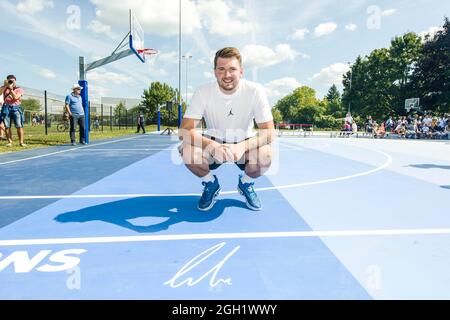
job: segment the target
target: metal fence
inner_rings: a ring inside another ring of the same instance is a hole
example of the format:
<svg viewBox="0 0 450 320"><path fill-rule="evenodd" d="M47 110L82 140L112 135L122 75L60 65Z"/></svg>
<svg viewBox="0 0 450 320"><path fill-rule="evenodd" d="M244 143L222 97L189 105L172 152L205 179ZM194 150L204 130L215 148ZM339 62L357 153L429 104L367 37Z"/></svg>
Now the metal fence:
<svg viewBox="0 0 450 320"><path fill-rule="evenodd" d="M42 91L31 88L23 87L24 91L22 101L26 99L33 99L39 102L40 110L28 110L24 106L24 112L25 124L30 131L41 133L50 134L60 132L69 132L69 125L67 117L65 115L65 96L52 93L45 90ZM125 112L114 114L115 105L90 102L90 110L89 119L91 131L119 130L134 127L136 128L138 114L130 112L127 109Z"/></svg>

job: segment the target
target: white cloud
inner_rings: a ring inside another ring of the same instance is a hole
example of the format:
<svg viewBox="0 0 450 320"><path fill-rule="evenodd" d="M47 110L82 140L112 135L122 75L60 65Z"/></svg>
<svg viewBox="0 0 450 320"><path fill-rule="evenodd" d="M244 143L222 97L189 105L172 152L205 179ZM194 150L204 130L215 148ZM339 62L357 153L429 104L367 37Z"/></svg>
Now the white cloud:
<svg viewBox="0 0 450 320"><path fill-rule="evenodd" d="M97 84L94 86L98 86L98 83L103 84L111 84L120 85L125 84L129 85L134 83L134 79L132 77L121 74L116 73L114 72L106 71L102 68L98 68L87 73L87 79Z"/></svg>
<svg viewBox="0 0 450 320"><path fill-rule="evenodd" d="M265 84L265 88L268 96L271 97L278 97L283 96L289 93L297 88L303 86L294 78L290 77L286 77L284 78L278 79L268 82L270 83Z"/></svg>
<svg viewBox="0 0 450 320"><path fill-rule="evenodd" d="M297 40L303 40L305 38L306 34L310 32L308 29L304 28L300 29L296 29L296 30L292 36L292 39Z"/></svg>
<svg viewBox="0 0 450 320"><path fill-rule="evenodd" d="M203 23L210 33L225 36L237 35L242 34L246 34L254 30L253 23L239 20L239 18L245 17L245 11L242 9L230 7L224 0L199 0L197 7L198 11Z"/></svg>
<svg viewBox="0 0 450 320"><path fill-rule="evenodd" d="M157 58L157 60L166 63L174 63L178 64L179 59L178 56L178 52L174 51L170 51L172 52L162 52L158 53Z"/></svg>
<svg viewBox="0 0 450 320"><path fill-rule="evenodd" d="M90 85L89 88L89 97L91 101L101 103L101 97L104 97L111 96L111 95L113 91L109 88L104 87L100 85L96 85L94 86Z"/></svg>
<svg viewBox="0 0 450 320"><path fill-rule="evenodd" d="M214 78L214 77L213 73L209 72L204 72L203 74L205 78L209 79Z"/></svg>
<svg viewBox="0 0 450 320"><path fill-rule="evenodd" d="M247 11L243 8L240 8L236 9L236 16L240 18L243 18L247 16Z"/></svg>
<svg viewBox="0 0 450 320"><path fill-rule="evenodd" d="M168 72L164 69L160 68L150 67L150 73L152 76L159 77L164 77L168 75Z"/></svg>
<svg viewBox="0 0 450 320"><path fill-rule="evenodd" d="M265 67L277 64L289 60L294 60L299 54L287 44L278 44L273 50L272 48L260 45L247 45L243 48L242 53L244 66L249 68L256 67Z"/></svg>
<svg viewBox="0 0 450 320"><path fill-rule="evenodd" d="M348 31L356 31L357 29L357 25L353 23L351 23L347 25L346 24L345 29Z"/></svg>
<svg viewBox="0 0 450 320"><path fill-rule="evenodd" d="M134 0L123 0L119 1L101 0L90 0L96 7L98 20L105 24L112 26L112 27L127 28L128 24L128 10L131 8L145 31L146 34L155 34L163 36L170 36L178 34L179 12L178 1L142 0L138 1ZM195 29L201 28L200 17L195 2L190 0L182 0L182 14L183 34L192 34Z"/></svg>
<svg viewBox="0 0 450 320"><path fill-rule="evenodd" d="M330 34L336 30L338 26L336 23L332 22L328 22L319 25L315 27L314 32L314 36L317 37L321 37Z"/></svg>
<svg viewBox="0 0 450 320"><path fill-rule="evenodd" d="M350 70L349 65L344 63L336 63L322 69L319 73L314 74L310 80L313 80L320 83L325 86L328 86L333 84L340 85L342 81L344 74Z"/></svg>
<svg viewBox="0 0 450 320"><path fill-rule="evenodd" d="M33 14L37 12L39 12L43 10L47 7L53 8L54 4L53 5L53 1L45 0L26 0L18 3L17 2L16 8L18 12L23 13Z"/></svg>
<svg viewBox="0 0 450 320"><path fill-rule="evenodd" d="M49 69L43 68L42 68L38 70L38 74L45 78L52 79L56 78L56 73Z"/></svg>
<svg viewBox="0 0 450 320"><path fill-rule="evenodd" d="M395 14L396 13L396 9L387 9L389 10L385 10L381 12L381 16L385 17L386 16L390 16Z"/></svg>
<svg viewBox="0 0 450 320"><path fill-rule="evenodd" d="M300 52L298 52L298 55L303 59L310 59L311 57L310 55Z"/></svg>
<svg viewBox="0 0 450 320"><path fill-rule="evenodd" d="M425 31L419 33L419 35L424 41L427 35L432 39L438 31L440 31L444 29L441 27L434 26L429 28Z"/></svg>
<svg viewBox="0 0 450 320"><path fill-rule="evenodd" d="M170 36L177 35L179 26L178 15L179 10L178 1L142 0L141 1L131 0L112 1L108 0L90 0L96 7L96 14L97 20L103 24L122 29L128 27L128 9L132 8L138 20L147 34L155 34L163 36ZM182 0L182 20L183 34L192 34L203 26L212 34L226 36L246 34L254 30L253 23L244 20L247 16L246 10L223 0L201 0L197 1L187 0Z"/></svg>
<svg viewBox="0 0 450 320"><path fill-rule="evenodd" d="M111 26L103 24L103 23L97 20L92 20L88 26L87 29L97 34L104 34L111 38L112 39L117 39L118 37L119 36L115 33L111 31Z"/></svg>

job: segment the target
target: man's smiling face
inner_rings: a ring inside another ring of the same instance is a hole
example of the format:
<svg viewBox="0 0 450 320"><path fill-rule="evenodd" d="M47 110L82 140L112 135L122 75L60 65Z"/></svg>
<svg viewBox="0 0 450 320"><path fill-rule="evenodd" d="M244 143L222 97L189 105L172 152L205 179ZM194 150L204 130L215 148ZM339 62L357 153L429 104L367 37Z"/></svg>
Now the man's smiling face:
<svg viewBox="0 0 450 320"><path fill-rule="evenodd" d="M237 89L241 78L243 74L243 70L239 62L236 58L218 58L216 67L215 72L215 76L222 92L226 94L230 94L234 93Z"/></svg>

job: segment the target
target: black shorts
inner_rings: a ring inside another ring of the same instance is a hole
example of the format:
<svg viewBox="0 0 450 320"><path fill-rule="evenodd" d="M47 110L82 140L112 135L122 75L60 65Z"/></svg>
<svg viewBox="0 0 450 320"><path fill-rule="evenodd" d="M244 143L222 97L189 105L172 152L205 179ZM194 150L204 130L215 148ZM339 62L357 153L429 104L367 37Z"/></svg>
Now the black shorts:
<svg viewBox="0 0 450 320"><path fill-rule="evenodd" d="M213 164L209 164L209 168L211 171L214 170L218 169L223 163L211 163ZM246 165L245 163L241 163L235 162L234 163L241 171L245 171L245 167Z"/></svg>
<svg viewBox="0 0 450 320"><path fill-rule="evenodd" d="M222 144L228 143L229 144L236 144L240 142L225 142L221 140L214 137L203 134L201 134L205 137ZM215 163L209 164L209 169L211 170L215 170L219 168L223 163L217 163L213 162ZM234 163L241 171L245 171L246 161L245 163L241 163L235 162ZM248 139L242 140L245 141L251 138L246 138Z"/></svg>

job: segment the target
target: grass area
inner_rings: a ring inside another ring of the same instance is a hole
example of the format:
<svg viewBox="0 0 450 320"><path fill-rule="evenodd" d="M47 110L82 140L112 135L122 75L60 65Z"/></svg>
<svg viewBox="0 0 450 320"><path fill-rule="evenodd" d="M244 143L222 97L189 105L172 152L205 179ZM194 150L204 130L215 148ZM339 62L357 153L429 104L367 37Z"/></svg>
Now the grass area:
<svg viewBox="0 0 450 320"><path fill-rule="evenodd" d="M49 130L48 135L45 135L44 126L24 126L25 140L26 147L20 147L17 138L17 133L15 128L13 128L13 147L6 147L7 141L0 141L0 154L5 153L50 146L64 145L70 143L70 139L69 132L57 132L56 129ZM112 132L109 127L104 127L103 132L99 130L96 131L92 130L89 136L90 141L118 137L133 134L136 132L136 127L123 128L113 127ZM156 125L146 126L146 131L150 132L158 130L157 129ZM77 141L80 133L76 132Z"/></svg>

